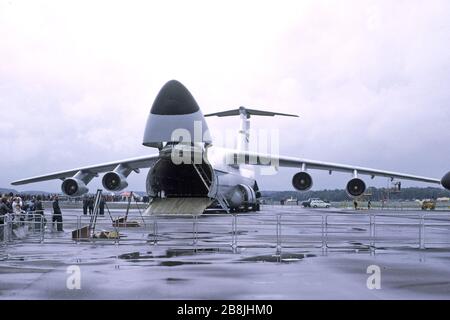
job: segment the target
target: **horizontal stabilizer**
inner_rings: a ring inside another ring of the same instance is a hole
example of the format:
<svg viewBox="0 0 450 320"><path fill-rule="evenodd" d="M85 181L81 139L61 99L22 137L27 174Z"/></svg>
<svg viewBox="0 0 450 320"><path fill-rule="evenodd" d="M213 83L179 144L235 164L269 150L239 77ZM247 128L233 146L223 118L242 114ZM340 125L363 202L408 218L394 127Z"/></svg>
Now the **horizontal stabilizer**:
<svg viewBox="0 0 450 320"><path fill-rule="evenodd" d="M283 116L298 117L298 115L282 113L266 111L259 110L253 109L249 109L244 107L240 107L240 108L221 112L206 114L205 117L212 116L224 117L231 116L238 116L241 114L245 115L248 118L250 118L250 115L263 116L277 116L275 115Z"/></svg>

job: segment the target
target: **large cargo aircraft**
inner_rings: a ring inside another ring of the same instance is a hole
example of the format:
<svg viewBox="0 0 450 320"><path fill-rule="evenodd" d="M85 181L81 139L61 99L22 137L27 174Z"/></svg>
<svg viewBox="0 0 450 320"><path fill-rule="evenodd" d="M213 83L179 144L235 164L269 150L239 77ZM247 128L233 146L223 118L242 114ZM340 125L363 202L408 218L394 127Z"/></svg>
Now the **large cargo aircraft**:
<svg viewBox="0 0 450 320"><path fill-rule="evenodd" d="M63 193L69 196L81 196L89 191L87 186L92 179L103 173L102 184L107 191L117 192L128 187L127 178L132 172L139 173L141 168L149 168L146 181L146 191L152 200L147 210L148 214L171 213L182 213L201 214L207 208L219 208L228 212L239 210L259 210L258 200L259 194L257 181L248 169L251 166L294 167L300 170L292 178L292 186L299 191L309 190L314 182L308 170L313 169L350 173L351 177L346 186L347 193L354 198L365 193L366 185L360 175L387 177L391 179L403 179L438 184L450 190L450 171L441 179L432 178L356 166L304 159L250 151L249 146L249 119L251 115L260 116L295 116L286 114L243 108L210 114L205 116L239 116L241 122L236 149L225 149L214 146L203 114L190 92L179 81L171 80L164 85L156 97L149 114L144 132L143 145L159 150L156 154L78 168L15 181L11 185L19 185L56 179L63 180L61 187Z"/></svg>

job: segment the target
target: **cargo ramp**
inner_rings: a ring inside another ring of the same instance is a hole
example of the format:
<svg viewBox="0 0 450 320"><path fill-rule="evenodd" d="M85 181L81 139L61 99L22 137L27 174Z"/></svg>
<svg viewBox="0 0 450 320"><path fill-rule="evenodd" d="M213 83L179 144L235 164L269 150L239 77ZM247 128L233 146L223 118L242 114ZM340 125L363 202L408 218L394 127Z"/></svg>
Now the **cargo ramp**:
<svg viewBox="0 0 450 320"><path fill-rule="evenodd" d="M177 197L175 198L154 198L153 200L145 212L145 215L165 214L182 215L184 214L189 215L198 215L202 214L205 210L213 201L213 200L207 197Z"/></svg>

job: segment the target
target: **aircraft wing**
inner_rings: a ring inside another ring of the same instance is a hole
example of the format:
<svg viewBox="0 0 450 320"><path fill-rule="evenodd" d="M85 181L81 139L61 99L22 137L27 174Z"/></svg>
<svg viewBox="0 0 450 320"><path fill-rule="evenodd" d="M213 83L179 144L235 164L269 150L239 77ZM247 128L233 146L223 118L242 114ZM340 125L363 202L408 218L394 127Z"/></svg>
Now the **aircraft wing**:
<svg viewBox="0 0 450 320"><path fill-rule="evenodd" d="M74 176L79 171L87 172L92 174L96 174L100 173L114 170L117 166L121 164L133 170L137 170L141 168L146 168L151 167L154 162L159 158L158 154L155 155L145 156L133 158L117 161L100 164L67 170L29 178L15 181L10 184L15 185L21 185L30 183L46 181L55 179L59 179L64 180L65 178Z"/></svg>
<svg viewBox="0 0 450 320"><path fill-rule="evenodd" d="M315 169L329 171L330 173L334 171L353 173L357 170L357 174L369 175L373 177L377 176L409 180L440 184L441 184L441 180L439 179L414 175L390 171L369 168L350 165L327 162L298 158L257 153L232 150L227 151L232 153L227 155L232 157L232 163L237 164L269 165L284 167L302 168L303 166L307 169Z"/></svg>

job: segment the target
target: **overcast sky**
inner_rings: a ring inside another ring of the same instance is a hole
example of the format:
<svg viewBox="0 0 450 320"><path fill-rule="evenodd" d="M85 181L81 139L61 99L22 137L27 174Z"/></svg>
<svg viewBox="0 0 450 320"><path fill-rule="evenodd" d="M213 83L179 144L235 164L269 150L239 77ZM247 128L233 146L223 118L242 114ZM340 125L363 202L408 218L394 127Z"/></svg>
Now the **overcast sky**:
<svg viewBox="0 0 450 320"><path fill-rule="evenodd" d="M252 118L252 128L279 128L281 141L280 152L285 155L371 167L439 178L450 169L450 5L449 1L285 1L94 1L28 1L0 0L0 187L9 187L13 180L76 167L154 153L154 149L142 146L142 137L148 112L159 89L167 80L178 79L191 91L204 113L245 106L299 114L300 118ZM314 172L314 189L343 188L350 175ZM261 178L261 189L290 190L294 169L284 169L276 176ZM238 126L237 118L208 118L212 133ZM18 190L60 191L60 181L14 187ZM130 175L130 190L145 190L145 172ZM372 181L366 179L368 185L387 186L387 178L377 178ZM100 184L98 179L89 185L92 192Z"/></svg>

